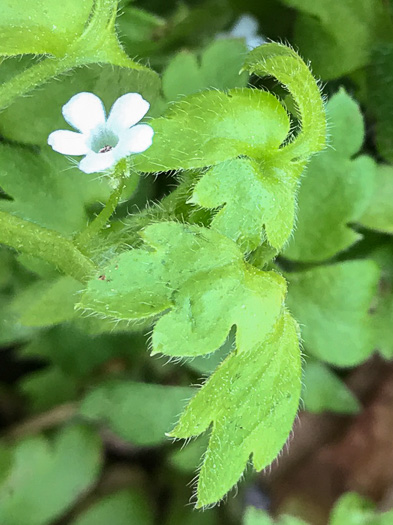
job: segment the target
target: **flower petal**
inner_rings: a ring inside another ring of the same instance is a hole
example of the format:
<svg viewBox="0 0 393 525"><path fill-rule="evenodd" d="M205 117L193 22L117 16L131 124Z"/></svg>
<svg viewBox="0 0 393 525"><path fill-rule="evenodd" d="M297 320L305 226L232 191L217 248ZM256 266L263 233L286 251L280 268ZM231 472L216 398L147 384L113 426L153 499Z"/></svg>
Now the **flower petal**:
<svg viewBox="0 0 393 525"><path fill-rule="evenodd" d="M146 124L141 124L124 131L119 138L119 142L116 147L112 150L115 158L117 160L131 154L140 153L148 149L152 144L152 140L154 135L154 131L152 127Z"/></svg>
<svg viewBox="0 0 393 525"><path fill-rule="evenodd" d="M58 130L51 133L48 138L48 144L56 151L63 154L70 155L84 155L88 153L89 149L86 143L86 137L79 133L71 131L65 130Z"/></svg>
<svg viewBox="0 0 393 525"><path fill-rule="evenodd" d="M115 159L113 154L113 150L103 153L97 153L91 152L84 158L83 158L79 164L79 169L86 173L92 173L101 172L111 167L115 164Z"/></svg>
<svg viewBox="0 0 393 525"><path fill-rule="evenodd" d="M127 129L134 125L142 119L149 109L150 105L139 93L127 93L116 100L111 109L107 122L107 126L115 132L119 133L126 129Z"/></svg>
<svg viewBox="0 0 393 525"><path fill-rule="evenodd" d="M106 116L103 104L99 97L91 93L86 92L82 92L73 96L63 107L62 112L65 119L69 124L83 133L88 133L93 129L100 125L104 125Z"/></svg>

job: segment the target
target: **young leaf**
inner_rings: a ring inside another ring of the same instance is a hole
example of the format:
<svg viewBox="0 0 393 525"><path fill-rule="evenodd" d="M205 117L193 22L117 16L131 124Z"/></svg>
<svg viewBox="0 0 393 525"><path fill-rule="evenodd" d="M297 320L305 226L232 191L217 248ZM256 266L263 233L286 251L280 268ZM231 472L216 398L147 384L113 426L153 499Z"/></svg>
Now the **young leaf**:
<svg viewBox="0 0 393 525"><path fill-rule="evenodd" d="M153 525L154 522L152 509L145 497L138 491L131 489L124 489L103 498L92 505L71 523L71 525L134 525Z"/></svg>
<svg viewBox="0 0 393 525"><path fill-rule="evenodd" d="M70 426L58 432L52 443L42 436L30 437L12 447L12 465L6 477L0 481L0 522L9 525L47 525L60 516L97 480L101 465L101 445L99 437L89 429L83 426Z"/></svg>
<svg viewBox="0 0 393 525"><path fill-rule="evenodd" d="M331 147L312 159L309 165L299 191L297 227L291 240L283 253L289 259L311 262L324 260L349 247L362 236L349 228L348 223L357 221L363 214L367 207L374 187L375 163L372 158L364 155L353 158L361 147L364 136L364 124L358 105L341 89L329 102L326 109L331 128Z"/></svg>
<svg viewBox="0 0 393 525"><path fill-rule="evenodd" d="M368 358L374 349L373 344L373 335L369 310L372 299L375 293L379 277L379 269L373 261L365 260L361 261L349 261L328 266L323 266L302 272L287 274L289 282L289 290L287 300L288 306L302 327L302 335L306 351L323 361L338 366L346 367L355 365L362 362Z"/></svg>
<svg viewBox="0 0 393 525"><path fill-rule="evenodd" d="M286 87L296 104L301 125L301 130L282 151L293 160L302 159L307 160L312 154L324 149L326 140L326 121L324 107L319 88L309 69L296 52L287 46L275 43L258 46L248 54L243 68L262 77L269 75L274 77Z"/></svg>
<svg viewBox="0 0 393 525"><path fill-rule="evenodd" d="M251 159L239 158L218 164L207 171L195 186L190 202L208 208L217 208L222 206L211 221L211 227L238 243L243 252L252 251L260 245L265 235L271 246L279 250L287 240L293 229L295 206L295 195L303 165L296 165L290 166L286 163L280 164L277 160L260 162Z"/></svg>
<svg viewBox="0 0 393 525"><path fill-rule="evenodd" d="M317 361L307 362L304 368L303 377L303 392L302 396L306 410L310 412L320 413L327 410L346 414L351 414L359 412L360 408L360 404L354 395L340 378L323 363Z"/></svg>
<svg viewBox="0 0 393 525"><path fill-rule="evenodd" d="M155 132L153 144L147 151L135 158L135 169L146 172L165 171L175 169L188 169L209 166L242 155L264 159L272 156L287 136L289 129L289 120L285 110L274 96L266 92L244 88L230 90L226 93L211 90L187 97L170 107L165 116L149 122Z"/></svg>
<svg viewBox="0 0 393 525"><path fill-rule="evenodd" d="M194 389L186 387L177 387L140 383L129 381L113 381L99 386L88 394L82 402L80 408L80 414L88 419L100 421L108 425L110 429L124 439L136 445L149 446L160 444L166 440L165 433L169 431L179 414L183 409L188 399L192 396Z"/></svg>
<svg viewBox="0 0 393 525"><path fill-rule="evenodd" d="M285 293L285 283L281 276L273 272L263 272L244 262L242 253L234 242L214 231L206 228L169 222L153 224L141 233L147 247L126 252L113 259L107 267L102 270L101 277L90 281L86 291L82 296L79 306L106 317L134 320L152 316L170 310L156 322L152 337L153 353L177 356L196 356L213 352L224 343L232 326L237 325L237 348L242 351L248 351L261 342L272 329L280 314Z"/></svg>
<svg viewBox="0 0 393 525"><path fill-rule="evenodd" d="M377 513L375 509L375 505L367 499L353 492L348 492L341 497L336 504L331 514L329 524L332 525L388 525L392 523L393 515L392 511L384 513Z"/></svg>
<svg viewBox="0 0 393 525"><path fill-rule="evenodd" d="M205 506L218 501L237 483L245 468L251 454L254 467L259 471L273 461L285 443L291 430L298 406L300 394L300 355L298 341L297 326L288 313L284 312L273 333L264 343L255 346L247 352L232 352L189 403L170 436L184 439L201 434L213 423L209 444L199 476L197 492L197 507Z"/></svg>

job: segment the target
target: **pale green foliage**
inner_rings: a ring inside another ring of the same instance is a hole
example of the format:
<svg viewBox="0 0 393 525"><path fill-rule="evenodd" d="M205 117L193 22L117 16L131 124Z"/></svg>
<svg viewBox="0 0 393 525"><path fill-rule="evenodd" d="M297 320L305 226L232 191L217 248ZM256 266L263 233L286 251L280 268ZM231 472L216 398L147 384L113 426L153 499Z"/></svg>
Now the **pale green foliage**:
<svg viewBox="0 0 393 525"><path fill-rule="evenodd" d="M186 387L175 387L152 384L138 383L130 381L114 381L109 383L101 385L89 393L82 402L80 408L80 414L89 419L103 422L120 437L136 445L149 446L156 445L166 440L165 433L172 428L178 416L193 393L194 389Z"/></svg>
<svg viewBox="0 0 393 525"><path fill-rule="evenodd" d="M285 515L281 516L276 520L272 518L264 511L257 509L253 507L248 507L244 515L243 521L243 525L308 525L304 521L292 516Z"/></svg>
<svg viewBox="0 0 393 525"><path fill-rule="evenodd" d="M352 366L366 360L374 350L370 316L368 311L371 306L371 302L376 290L379 274L378 268L373 261L349 261L326 266L322 266L306 271L288 274L289 284L289 291L287 301L289 307L302 327L302 335L306 351L325 362L338 366Z"/></svg>
<svg viewBox="0 0 393 525"><path fill-rule="evenodd" d="M279 250L287 240L293 229L295 206L295 194L298 183L299 173L295 166L289 169L288 164L282 164L266 161L258 161L250 159L238 158L214 166L206 173L196 185L191 198L189 202L208 208L217 208L224 205L216 214L212 220L211 227L237 242L245 253L257 248L261 243L265 236L272 247Z"/></svg>
<svg viewBox="0 0 393 525"><path fill-rule="evenodd" d="M153 352L174 356L195 356L209 353L222 346L233 324L237 326L237 345L240 351L248 351L261 341L272 329L280 313L286 289L284 279L274 272L262 272L244 262L242 253L234 242L214 231L206 228L167 222L151 225L142 232L146 248L126 252L115 258L102 272L105 278L90 281L79 306L105 316L133 320L156 315L170 309L156 324L152 336Z"/></svg>
<svg viewBox="0 0 393 525"><path fill-rule="evenodd" d="M166 99L170 101L176 100L181 95L189 95L205 88L228 89L246 86L248 78L246 71L239 75L239 71L243 64L246 47L242 41L236 40L216 40L203 51L199 61L195 54L188 51L183 51L177 54L169 63L163 74L162 81L163 93Z"/></svg>
<svg viewBox="0 0 393 525"><path fill-rule="evenodd" d="M135 490L125 489L105 497L95 503L82 513L76 520L72 521L71 525L143 525L153 525L153 514L146 500L140 492Z"/></svg>
<svg viewBox="0 0 393 525"><path fill-rule="evenodd" d="M101 444L99 438L95 432L83 426L69 426L58 432L54 439L50 441L42 436L28 438L8 449L10 456L8 468L3 474L0 484L0 522L9 525L43 525L52 523L54 519L60 516L77 500L80 495L96 482L101 464ZM46 504L42 505L44 499Z"/></svg>
<svg viewBox="0 0 393 525"><path fill-rule="evenodd" d="M370 197L368 206L361 217L357 222L367 228L386 233L393 234L393 167L389 165L379 165L376 169L374 191Z"/></svg>
<svg viewBox="0 0 393 525"><path fill-rule="evenodd" d="M72 0L35 0L32 4L31 0L19 0L15 3L11 0L4 0L1 7L0 32L2 36L0 46L0 55L17 55L27 53L38 54L49 53L55 56L63 56L68 48L83 32L93 5L93 0L80 0L76 3Z"/></svg>
<svg viewBox="0 0 393 525"><path fill-rule="evenodd" d="M360 405L355 396L338 376L323 363L316 361L306 362L303 374L303 389L302 398L304 403L305 409L311 412L319 413L325 411L331 411L348 414L360 412Z"/></svg>
<svg viewBox="0 0 393 525"><path fill-rule="evenodd" d="M298 346L297 326L288 313L284 312L273 333L260 345L247 352L235 351L229 355L199 392L193 397L170 436L180 438L186 438L198 435L203 432L213 423L209 444L199 476L197 494L199 507L216 502L238 481L251 455L253 464L258 471L272 462L287 440L298 406L300 390L300 354Z"/></svg>
<svg viewBox="0 0 393 525"><path fill-rule="evenodd" d="M177 169L186 169L204 167L243 155L261 158L271 157L285 139L289 130L289 119L284 109L275 97L269 93L256 90L238 88L225 93L217 91L207 91L187 97L170 107L165 116L149 122L155 132L153 144L146 152L135 159L135 166L139 171L153 172Z"/></svg>
<svg viewBox="0 0 393 525"><path fill-rule="evenodd" d="M351 222L356 222L364 213L369 203L370 196L374 187L374 178L376 169L374 160L370 157L363 155L355 157L362 145L364 134L363 120L358 105L341 89L327 104L327 114L330 127L330 147L311 160L299 191L297 225L293 237L284 253L289 259L311 262L324 260L347 248L362 237L347 225ZM318 195L318 206L315 205L315 195Z"/></svg>

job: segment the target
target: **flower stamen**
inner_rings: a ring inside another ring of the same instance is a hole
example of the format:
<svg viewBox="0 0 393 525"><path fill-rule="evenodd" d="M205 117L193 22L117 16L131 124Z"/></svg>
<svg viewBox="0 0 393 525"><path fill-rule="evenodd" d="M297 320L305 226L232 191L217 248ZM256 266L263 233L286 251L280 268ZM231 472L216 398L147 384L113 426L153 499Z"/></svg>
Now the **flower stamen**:
<svg viewBox="0 0 393 525"><path fill-rule="evenodd" d="M99 149L98 153L105 153L111 151L113 148L113 146L109 145L105 145L105 146L100 149Z"/></svg>

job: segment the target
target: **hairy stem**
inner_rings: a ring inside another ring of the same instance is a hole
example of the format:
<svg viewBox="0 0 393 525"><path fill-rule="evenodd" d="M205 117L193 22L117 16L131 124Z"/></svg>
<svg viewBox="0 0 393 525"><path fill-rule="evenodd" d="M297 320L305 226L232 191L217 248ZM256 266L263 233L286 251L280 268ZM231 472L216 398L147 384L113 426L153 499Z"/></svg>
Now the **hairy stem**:
<svg viewBox="0 0 393 525"><path fill-rule="evenodd" d="M84 256L72 242L55 231L44 228L33 223L19 218L13 215L0 211L0 243L7 245L23 253L39 257L56 266L59 270L83 283L93 276L96 270L91 260Z"/></svg>
<svg viewBox="0 0 393 525"><path fill-rule="evenodd" d="M108 201L103 209L87 227L87 228L78 235L75 240L76 244L83 253L87 250L93 238L100 233L100 232L106 225L116 209L127 181L127 165L124 158L117 166L114 176L116 182L116 186L109 198ZM134 189L136 188L139 177L135 172L132 176L134 184Z"/></svg>

